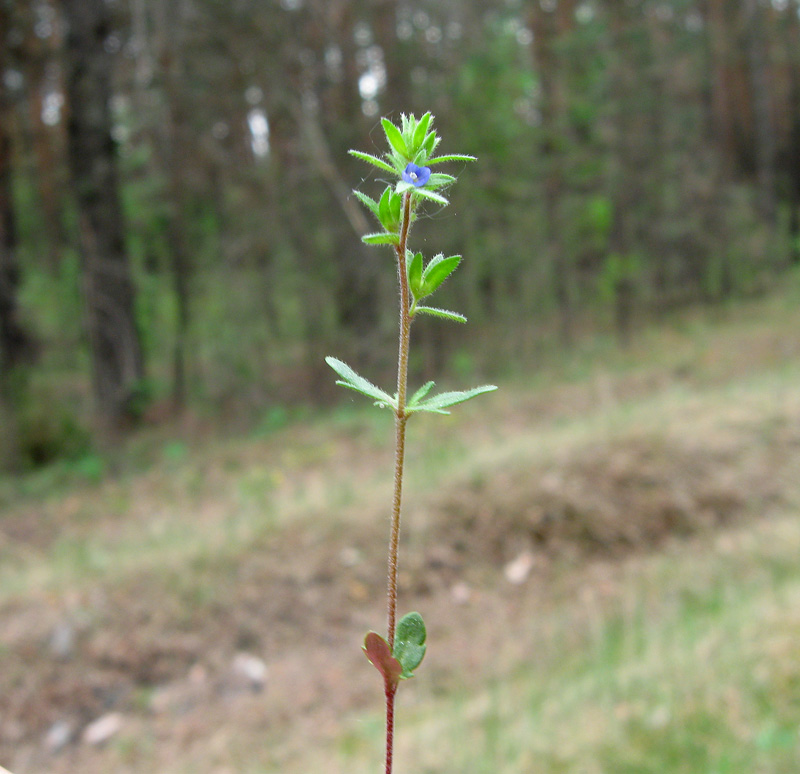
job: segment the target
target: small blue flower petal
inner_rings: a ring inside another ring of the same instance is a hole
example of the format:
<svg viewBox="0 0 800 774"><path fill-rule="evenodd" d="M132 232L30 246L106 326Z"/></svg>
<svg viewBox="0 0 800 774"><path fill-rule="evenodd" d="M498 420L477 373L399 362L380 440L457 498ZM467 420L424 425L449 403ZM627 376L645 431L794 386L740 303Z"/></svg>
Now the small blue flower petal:
<svg viewBox="0 0 800 774"><path fill-rule="evenodd" d="M411 162L410 162L402 173L402 180L407 183L411 183L416 187L422 187L427 183L431 175L431 170L427 167L420 167Z"/></svg>

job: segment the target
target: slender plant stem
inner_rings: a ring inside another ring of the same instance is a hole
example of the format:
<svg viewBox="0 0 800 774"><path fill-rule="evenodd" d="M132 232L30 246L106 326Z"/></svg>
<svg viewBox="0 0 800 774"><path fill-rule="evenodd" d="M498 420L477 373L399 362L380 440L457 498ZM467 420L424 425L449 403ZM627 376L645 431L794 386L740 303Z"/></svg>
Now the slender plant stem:
<svg viewBox="0 0 800 774"><path fill-rule="evenodd" d="M411 218L411 195L408 191L404 196L400 240L396 249L398 278L400 291L399 338L397 388L397 404L395 430L396 435L394 488L388 559L387 602L387 640L390 650L394 647L396 623L398 558L405 443L405 433L407 420L406 405L411 320L410 311L410 296L406 265L407 241ZM386 685L386 774L392 773L395 686Z"/></svg>
<svg viewBox="0 0 800 774"><path fill-rule="evenodd" d="M393 756L394 715L394 707L396 691L396 687L387 686L386 691L386 746L385 769L385 774L392 774Z"/></svg>

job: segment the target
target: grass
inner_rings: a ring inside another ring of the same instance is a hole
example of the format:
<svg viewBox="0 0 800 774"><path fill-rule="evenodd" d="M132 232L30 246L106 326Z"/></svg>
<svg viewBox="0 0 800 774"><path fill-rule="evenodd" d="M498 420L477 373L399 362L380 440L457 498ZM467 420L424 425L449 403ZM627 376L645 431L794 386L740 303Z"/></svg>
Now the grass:
<svg viewBox="0 0 800 774"><path fill-rule="evenodd" d="M447 417L411 424L402 605L420 608L431 630L428 659L399 696L398 771L475 774L800 772L800 306L794 290L727 312L711 323L691 314L670 326L645 330L630 351L611 350L605 339L508 379L496 397ZM247 438L152 436L116 453L112 473L60 469L0 483L0 660L0 762L18 774L110 771L229 774L360 773L381 770L380 685L357 649L364 630L381 626L386 505L391 481L390 418L353 402L328 416L274 417ZM621 523L631 502L653 507L654 514L708 506L726 517L614 551L580 540L593 509ZM45 755L42 740L53 723L65 719L79 728L109 709L124 713L126 725L106 747L93 748L75 739L63 752ZM540 508L574 521L539 552L529 581L516 587L505 580L503 565L526 547ZM226 683L229 660L241 648L263 655L271 672L265 693L240 695ZM76 629L76 650L67 661L54 660L46 643L65 620ZM457 583L469 589L469 601L455 604L452 589Z"/></svg>
<svg viewBox="0 0 800 774"><path fill-rule="evenodd" d="M798 514L775 514L763 522L611 568L594 567L614 591L601 601L590 576L578 593L560 594L508 636L520 637L523 654L498 665L487 652L487 673L477 684L465 674L465 688L443 697L425 689L404 708L397 764L405 771L482 773L563 772L633 773L764 772L788 774L800 770L800 533ZM325 772L375 772L381 728L377 716L356 719L339 741L335 765L325 765ZM323 770L321 760L312 755L308 770ZM296 770L265 767L264 772Z"/></svg>

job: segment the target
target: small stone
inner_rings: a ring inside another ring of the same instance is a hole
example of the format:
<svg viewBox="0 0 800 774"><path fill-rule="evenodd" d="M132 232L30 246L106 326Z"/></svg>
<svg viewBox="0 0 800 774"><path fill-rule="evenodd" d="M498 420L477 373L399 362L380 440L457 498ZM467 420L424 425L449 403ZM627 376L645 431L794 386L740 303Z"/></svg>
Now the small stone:
<svg viewBox="0 0 800 774"><path fill-rule="evenodd" d="M472 591L468 584L462 582L458 582L453 585L451 589L451 595L455 603L462 605L468 603L472 595Z"/></svg>
<svg viewBox="0 0 800 774"><path fill-rule="evenodd" d="M525 551L510 562L505 565L504 572L507 581L515 585L520 585L527 579L534 565L535 561L533 553L529 551Z"/></svg>
<svg viewBox="0 0 800 774"><path fill-rule="evenodd" d="M59 720L52 725L45 736L44 740L44 744L48 751L52 753L57 753L74 739L75 729L72 723L66 720Z"/></svg>
<svg viewBox="0 0 800 774"><path fill-rule="evenodd" d="M67 659L74 653L75 639L75 630L70 624L63 622L55 627L51 633L49 645L51 651L56 658L63 660Z"/></svg>
<svg viewBox="0 0 800 774"><path fill-rule="evenodd" d="M347 546L340 551L340 562L345 567L353 567L359 564L362 560L362 554L357 547Z"/></svg>
<svg viewBox="0 0 800 774"><path fill-rule="evenodd" d="M235 677L245 682L252 690L257 691L262 690L267 681L268 671L266 663L261 659L256 656L245 652L239 652L235 656L232 662L232 670Z"/></svg>
<svg viewBox="0 0 800 774"><path fill-rule="evenodd" d="M104 715L89 724L84 730L82 737L84 743L94 746L99 746L105 743L120 731L123 725L123 717L121 713L116 712L112 712Z"/></svg>

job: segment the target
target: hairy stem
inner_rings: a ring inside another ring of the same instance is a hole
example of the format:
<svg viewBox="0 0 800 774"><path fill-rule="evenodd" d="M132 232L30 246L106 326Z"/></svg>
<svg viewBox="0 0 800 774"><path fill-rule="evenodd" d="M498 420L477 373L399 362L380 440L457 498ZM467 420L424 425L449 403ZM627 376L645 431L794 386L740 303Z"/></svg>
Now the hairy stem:
<svg viewBox="0 0 800 774"><path fill-rule="evenodd" d="M411 320L410 311L410 296L406 265L407 241L411 218L411 192L404 194L400 241L396 249L398 278L400 291L399 336L397 390L397 404L395 428L395 467L393 501L388 559L387 600L387 640L391 650L394 646L396 623L398 558L405 443L405 433L407 420L406 405ZM394 702L396 687L386 687L386 774L391 774L394 724Z"/></svg>

